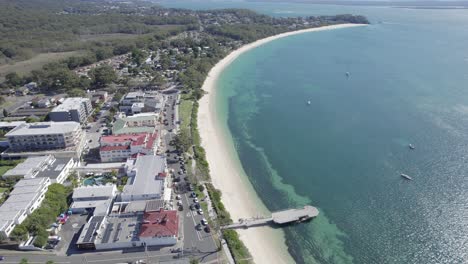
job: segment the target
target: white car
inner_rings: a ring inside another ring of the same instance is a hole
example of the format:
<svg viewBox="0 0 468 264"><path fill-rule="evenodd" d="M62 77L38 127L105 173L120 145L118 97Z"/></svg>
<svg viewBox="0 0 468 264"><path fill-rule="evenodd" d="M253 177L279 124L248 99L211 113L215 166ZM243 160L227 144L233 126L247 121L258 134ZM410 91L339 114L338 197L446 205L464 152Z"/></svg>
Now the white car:
<svg viewBox="0 0 468 264"><path fill-rule="evenodd" d="M179 200L181 199L181 196L180 195L176 195L176 199Z"/></svg>
<svg viewBox="0 0 468 264"><path fill-rule="evenodd" d="M201 224L205 226L209 223L207 221L204 217L201 221Z"/></svg>
<svg viewBox="0 0 468 264"><path fill-rule="evenodd" d="M202 215L203 213L203 211L200 207L197 211L198 214Z"/></svg>

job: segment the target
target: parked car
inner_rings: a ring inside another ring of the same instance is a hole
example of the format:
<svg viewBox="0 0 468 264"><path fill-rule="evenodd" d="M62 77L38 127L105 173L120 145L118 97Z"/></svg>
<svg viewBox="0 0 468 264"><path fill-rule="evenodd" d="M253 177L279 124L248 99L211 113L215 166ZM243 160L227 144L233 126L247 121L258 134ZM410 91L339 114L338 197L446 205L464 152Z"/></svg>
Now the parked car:
<svg viewBox="0 0 468 264"><path fill-rule="evenodd" d="M197 224L197 226L195 227L197 230L201 230L202 229L202 225L201 224Z"/></svg>
<svg viewBox="0 0 468 264"><path fill-rule="evenodd" d="M211 231L211 229L209 225L207 225L204 230L206 231L204 232L210 233Z"/></svg>
<svg viewBox="0 0 468 264"><path fill-rule="evenodd" d="M198 203L198 201L199 203L198 198L194 198L193 201L194 203Z"/></svg>
<svg viewBox="0 0 468 264"><path fill-rule="evenodd" d="M203 214L203 211L200 207L198 210L197 208L197 213L201 215Z"/></svg>
<svg viewBox="0 0 468 264"><path fill-rule="evenodd" d="M181 199L181 196L180 195L176 195L176 199L179 200Z"/></svg>
<svg viewBox="0 0 468 264"><path fill-rule="evenodd" d="M194 192L192 192L191 195L192 199L193 198L197 197L196 193Z"/></svg>
<svg viewBox="0 0 468 264"><path fill-rule="evenodd" d="M208 224L207 220L204 218L201 220L201 223L203 226L207 226Z"/></svg>

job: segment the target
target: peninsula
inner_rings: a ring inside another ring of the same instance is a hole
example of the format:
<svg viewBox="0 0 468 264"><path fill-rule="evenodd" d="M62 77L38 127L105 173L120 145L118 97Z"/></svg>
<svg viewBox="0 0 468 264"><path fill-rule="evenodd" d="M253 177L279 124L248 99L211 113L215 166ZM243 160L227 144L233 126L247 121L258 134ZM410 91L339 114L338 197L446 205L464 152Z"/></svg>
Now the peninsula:
<svg viewBox="0 0 468 264"><path fill-rule="evenodd" d="M137 263L169 260L175 258L189 259L194 262L228 262L232 259L237 263L293 263L285 247L281 232L265 227L243 230L222 228L233 224L234 220L270 214L255 193L236 157L231 139L216 116L216 81L223 70L241 54L279 38L316 31L343 29L368 24L366 17L349 15L274 18L243 9L231 9L200 11L165 8L145 1L93 0L36 1L19 0L0 3L0 72L1 135L6 143L2 147L0 213L0 247L12 262L39 261L82 263L81 251L87 251L88 262L115 263L122 258ZM317 216L318 212L313 206L302 209L274 213L261 221L278 224L297 222ZM141 252L125 252L126 248L140 247ZM105 257L96 252L103 250L112 251ZM49 249L50 255L33 253ZM27 255L18 250L34 251ZM292 211L293 217L284 217Z"/></svg>

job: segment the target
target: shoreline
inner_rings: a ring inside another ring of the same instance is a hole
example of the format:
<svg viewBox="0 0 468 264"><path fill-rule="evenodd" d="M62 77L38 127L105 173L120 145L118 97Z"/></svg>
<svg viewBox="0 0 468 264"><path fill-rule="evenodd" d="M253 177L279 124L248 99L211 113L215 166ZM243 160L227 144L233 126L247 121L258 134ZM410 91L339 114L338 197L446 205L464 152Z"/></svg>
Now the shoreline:
<svg viewBox="0 0 468 264"><path fill-rule="evenodd" d="M234 220L241 218L248 218L269 212L258 196L243 169L236 151L230 133L226 134L223 128L227 124L221 124L216 110L216 83L221 73L236 59L245 52L277 39L304 33L353 27L362 26L366 24L340 24L306 29L283 33L265 38L243 46L233 51L217 63L209 72L203 84L202 89L209 94L202 97L199 103L198 118L198 126L202 142L201 144L206 152L206 157L210 167L212 182L214 186L222 192L222 201ZM237 230L243 242L249 250L255 263L295 263L288 251L283 230L273 229L268 227L258 227L244 230Z"/></svg>

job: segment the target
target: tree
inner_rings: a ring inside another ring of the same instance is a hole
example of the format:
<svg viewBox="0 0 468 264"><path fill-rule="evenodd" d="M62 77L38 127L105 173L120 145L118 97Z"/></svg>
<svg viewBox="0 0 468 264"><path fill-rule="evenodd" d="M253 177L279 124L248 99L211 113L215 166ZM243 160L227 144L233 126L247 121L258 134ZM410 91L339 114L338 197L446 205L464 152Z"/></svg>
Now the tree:
<svg viewBox="0 0 468 264"><path fill-rule="evenodd" d="M41 228L41 230L40 228L36 234L36 237L33 243L33 245L40 248L44 247L47 242L48 238L48 234L47 231Z"/></svg>
<svg viewBox="0 0 468 264"><path fill-rule="evenodd" d="M74 88L70 90L66 93L71 97L82 97L86 96L85 90L84 92L82 89L76 88Z"/></svg>
<svg viewBox="0 0 468 264"><path fill-rule="evenodd" d="M195 258L191 258L190 260L190 264L198 264L199 262L199 260Z"/></svg>
<svg viewBox="0 0 468 264"><path fill-rule="evenodd" d="M49 260L44 264L54 264L55 262L51 260Z"/></svg>
<svg viewBox="0 0 468 264"><path fill-rule="evenodd" d="M175 146L177 149L178 150L182 152L185 152L191 147L192 143L189 133L188 129L184 128L183 130L182 128L176 136L173 142Z"/></svg>
<svg viewBox="0 0 468 264"><path fill-rule="evenodd" d="M18 86L22 84L22 78L15 72L10 72L12 73L8 73L5 77L6 83L12 86Z"/></svg>
<svg viewBox="0 0 468 264"><path fill-rule="evenodd" d="M20 264L28 264L28 259L26 258L22 258L20 262Z"/></svg>
<svg viewBox="0 0 468 264"><path fill-rule="evenodd" d="M117 76L114 70L111 66L107 65L97 67L91 71L90 75L91 75L95 85L102 87L113 82L117 79Z"/></svg>

